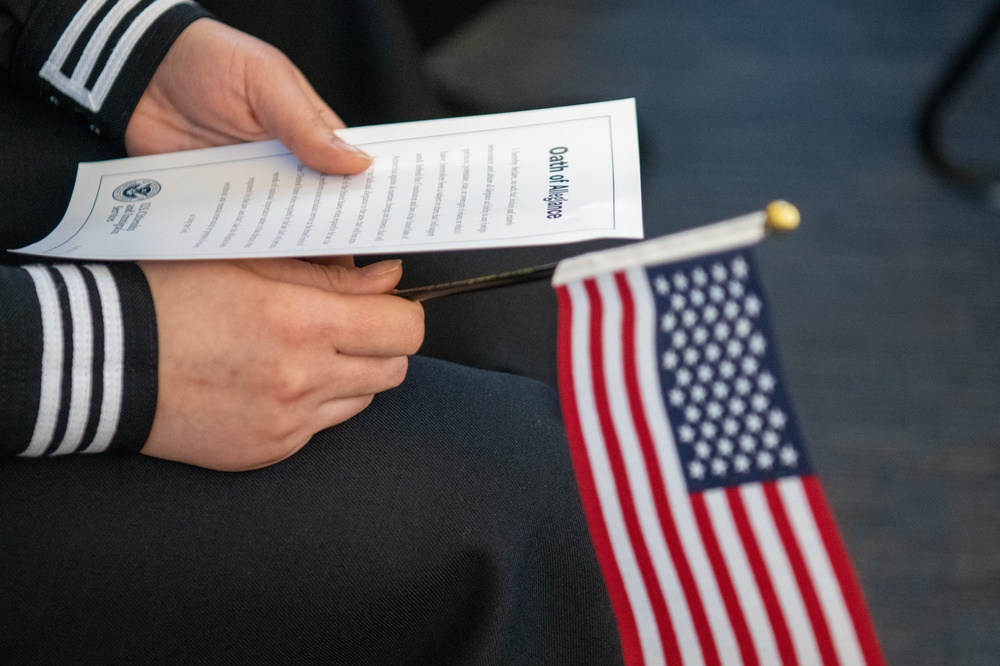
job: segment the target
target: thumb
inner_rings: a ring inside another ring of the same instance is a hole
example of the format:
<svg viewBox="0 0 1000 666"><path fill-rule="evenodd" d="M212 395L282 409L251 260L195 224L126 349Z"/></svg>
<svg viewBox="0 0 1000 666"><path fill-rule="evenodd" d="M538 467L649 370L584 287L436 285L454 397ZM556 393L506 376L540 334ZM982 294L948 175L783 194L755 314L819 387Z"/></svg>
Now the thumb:
<svg viewBox="0 0 1000 666"><path fill-rule="evenodd" d="M373 164L371 156L337 136L334 130L345 126L340 119L319 96L301 73L285 58L279 62L280 73L270 78L268 89L264 94L253 95L260 105L255 111L262 126L287 147L307 166L322 173L337 174L356 174L365 170Z"/></svg>

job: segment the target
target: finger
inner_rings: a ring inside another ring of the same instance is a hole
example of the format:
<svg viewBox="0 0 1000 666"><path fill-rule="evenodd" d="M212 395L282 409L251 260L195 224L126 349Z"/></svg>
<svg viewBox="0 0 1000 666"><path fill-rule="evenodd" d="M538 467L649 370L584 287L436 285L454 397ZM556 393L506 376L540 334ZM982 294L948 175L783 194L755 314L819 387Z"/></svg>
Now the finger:
<svg viewBox="0 0 1000 666"><path fill-rule="evenodd" d="M328 106L319 99L315 92L287 59L282 58L271 71L271 76L255 78L253 84L255 90L247 92L262 127L281 141L307 166L323 173L340 174L353 174L362 172L371 165L372 159L367 153L339 138L333 130L344 125Z"/></svg>
<svg viewBox="0 0 1000 666"><path fill-rule="evenodd" d="M393 388L401 384L405 377L408 367L408 356L386 357L353 356L345 354L337 354L331 358L329 365L322 370L317 367L318 358L311 358L310 370L318 380L312 395L314 399L324 402L345 398L353 398L367 396Z"/></svg>
<svg viewBox="0 0 1000 666"><path fill-rule="evenodd" d="M294 259L247 260L241 264L259 275L282 282L304 286L316 287L328 292L359 295L368 294L385 294L391 292L402 277L402 262L398 260L387 260L361 267L339 263L319 263ZM350 258L345 258L347 262L351 262Z"/></svg>
<svg viewBox="0 0 1000 666"><path fill-rule="evenodd" d="M392 295L354 295L328 294L326 298L327 306L313 312L316 316L311 322L317 333L324 332L331 348L340 353L352 356L392 357L415 354L422 343L424 334L424 314L421 305Z"/></svg>
<svg viewBox="0 0 1000 666"><path fill-rule="evenodd" d="M355 266L353 255L339 255L337 256L309 257L304 258L304 260L315 264L331 266L331 265L340 266L351 268Z"/></svg>

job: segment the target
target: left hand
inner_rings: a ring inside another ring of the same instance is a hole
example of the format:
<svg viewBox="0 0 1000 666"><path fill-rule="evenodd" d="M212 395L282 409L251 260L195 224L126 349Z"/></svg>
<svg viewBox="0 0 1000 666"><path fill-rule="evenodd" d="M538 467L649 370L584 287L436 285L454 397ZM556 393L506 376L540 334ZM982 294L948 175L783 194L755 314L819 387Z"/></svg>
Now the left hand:
<svg viewBox="0 0 1000 666"><path fill-rule="evenodd" d="M371 157L338 137L334 131L346 127L339 117L318 95L300 71L277 49L260 40L211 19L199 19L185 29L171 47L137 105L125 133L126 150L132 155L152 154L275 138L283 143L307 166L317 171L333 174L350 174L362 172L371 165Z"/></svg>

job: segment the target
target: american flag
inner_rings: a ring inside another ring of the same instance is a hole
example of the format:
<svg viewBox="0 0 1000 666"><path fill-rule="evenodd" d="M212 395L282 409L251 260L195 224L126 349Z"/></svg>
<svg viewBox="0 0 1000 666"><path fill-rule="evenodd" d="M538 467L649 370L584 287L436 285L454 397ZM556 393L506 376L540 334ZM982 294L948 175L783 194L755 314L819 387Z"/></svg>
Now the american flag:
<svg viewBox="0 0 1000 666"><path fill-rule="evenodd" d="M687 250L685 258L650 262L651 250L635 252L641 261L597 261L554 278L559 302L559 365L561 398L579 489L618 625L626 664L884 664L853 569L805 449L779 370L764 297L749 247L714 242L710 253ZM742 224L762 228L762 218L747 219ZM651 242L669 248L669 238Z"/></svg>

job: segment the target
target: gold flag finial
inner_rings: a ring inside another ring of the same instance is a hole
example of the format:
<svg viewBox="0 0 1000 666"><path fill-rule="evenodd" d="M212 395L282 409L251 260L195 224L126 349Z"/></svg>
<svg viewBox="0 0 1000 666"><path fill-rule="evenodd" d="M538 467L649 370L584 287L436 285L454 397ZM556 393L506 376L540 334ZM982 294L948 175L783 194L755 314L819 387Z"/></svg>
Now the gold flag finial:
<svg viewBox="0 0 1000 666"><path fill-rule="evenodd" d="M793 230L799 226L801 219L800 211L792 204L783 200L776 200L767 205L765 212L766 217L765 222L765 226L768 231L779 233Z"/></svg>

